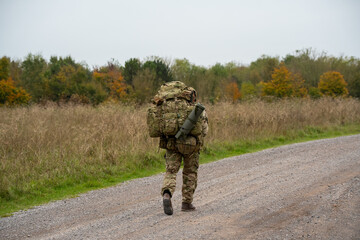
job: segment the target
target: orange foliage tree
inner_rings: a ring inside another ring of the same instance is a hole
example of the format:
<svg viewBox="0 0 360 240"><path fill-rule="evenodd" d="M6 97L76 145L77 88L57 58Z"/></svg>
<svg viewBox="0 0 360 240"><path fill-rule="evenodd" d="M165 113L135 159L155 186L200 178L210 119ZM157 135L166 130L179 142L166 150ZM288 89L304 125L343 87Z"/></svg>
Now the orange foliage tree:
<svg viewBox="0 0 360 240"><path fill-rule="evenodd" d="M268 95L277 97L281 98L286 97L303 97L307 95L307 91L305 87L303 87L304 81L299 74L294 74L289 71L284 64L280 64L279 68L275 68L272 74L272 80L266 83L261 81L262 89L262 95L264 96Z"/></svg>
<svg viewBox="0 0 360 240"><path fill-rule="evenodd" d="M0 106L2 105L6 105L10 106L15 105L28 104L31 98L31 97L24 89L15 87L14 82L10 77L6 80L5 79L0 81Z"/></svg>
<svg viewBox="0 0 360 240"><path fill-rule="evenodd" d="M226 91L228 98L229 98L234 102L241 98L241 92L239 90L238 86L236 82L230 82L230 83L226 85Z"/></svg>
<svg viewBox="0 0 360 240"><path fill-rule="evenodd" d="M120 71L114 67L104 67L97 70L96 69L93 73L94 78L96 79L105 85L109 92L110 98L118 100L124 100L127 96L127 92L128 88L122 75Z"/></svg>
<svg viewBox="0 0 360 240"><path fill-rule="evenodd" d="M330 71L325 73L320 76L320 80L318 84L318 87L322 95L331 96L331 97L344 96L348 95L348 89L346 88L347 84L343 76L338 72L334 71Z"/></svg>

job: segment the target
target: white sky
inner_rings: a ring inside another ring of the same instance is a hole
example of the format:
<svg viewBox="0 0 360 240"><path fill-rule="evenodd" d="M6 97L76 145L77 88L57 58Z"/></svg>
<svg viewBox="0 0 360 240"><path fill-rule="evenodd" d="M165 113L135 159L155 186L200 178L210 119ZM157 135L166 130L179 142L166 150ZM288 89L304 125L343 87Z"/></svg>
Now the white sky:
<svg viewBox="0 0 360 240"><path fill-rule="evenodd" d="M51 55L62 56L70 55L78 62L85 61L90 67L104 65L113 58L123 64L129 59L135 57L142 60L150 56L158 56L169 59L186 58L192 63L208 67L218 62L223 63L234 61L238 63L247 64L259 58L262 54L283 57L300 49L311 47L319 52L325 51L330 55L338 56L342 55L360 57L360 1L356 0L232 0L114 0L0 0L0 57L5 55L14 59L23 59L28 53L41 54L48 60Z"/></svg>

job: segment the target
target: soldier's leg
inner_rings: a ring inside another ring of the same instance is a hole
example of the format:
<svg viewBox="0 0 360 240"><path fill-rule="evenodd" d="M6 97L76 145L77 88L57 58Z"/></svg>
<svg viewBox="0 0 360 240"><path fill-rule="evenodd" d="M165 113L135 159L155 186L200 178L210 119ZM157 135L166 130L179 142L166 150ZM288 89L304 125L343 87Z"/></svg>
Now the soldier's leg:
<svg viewBox="0 0 360 240"><path fill-rule="evenodd" d="M176 184L176 176L178 172L181 165L182 155L179 153L174 151L168 150L166 150L165 161L166 159L166 171L165 176L163 182L163 186L161 192L162 196L165 192L169 191L170 195L172 196L175 190Z"/></svg>
<svg viewBox="0 0 360 240"><path fill-rule="evenodd" d="M183 179L182 192L182 198L183 196L182 202L185 203L192 203L193 199L193 195L197 186L197 175L199 164L199 154L200 153L196 152L192 154L192 155L184 157Z"/></svg>

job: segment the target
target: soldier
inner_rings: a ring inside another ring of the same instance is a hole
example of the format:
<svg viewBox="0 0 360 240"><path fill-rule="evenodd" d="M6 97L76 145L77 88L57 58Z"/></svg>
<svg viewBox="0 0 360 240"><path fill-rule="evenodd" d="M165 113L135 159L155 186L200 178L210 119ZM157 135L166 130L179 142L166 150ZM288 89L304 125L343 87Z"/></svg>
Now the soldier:
<svg viewBox="0 0 360 240"><path fill-rule="evenodd" d="M203 145L203 140L208 131L208 118L204 109L198 120L200 123L200 129L201 133L197 135L188 134L186 137L177 139L173 136L163 136L160 141L166 141L166 143L160 143L166 150L165 158L166 162L166 171L161 192L163 199L163 205L165 214L172 215L173 211L171 200L176 186L176 176L181 164L182 160L184 161L183 174L182 197L182 202L181 211L194 211L195 209L192 203L193 201L193 195L197 186L197 175L199 164L199 158L200 150ZM189 105L194 106L196 102L196 91L192 88L185 88L192 93L188 102Z"/></svg>

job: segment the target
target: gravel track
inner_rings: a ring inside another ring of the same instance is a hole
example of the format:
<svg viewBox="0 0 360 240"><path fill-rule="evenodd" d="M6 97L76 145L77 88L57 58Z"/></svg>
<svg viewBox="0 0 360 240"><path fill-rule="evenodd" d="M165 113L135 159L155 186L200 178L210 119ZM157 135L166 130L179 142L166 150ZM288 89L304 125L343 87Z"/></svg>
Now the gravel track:
<svg viewBox="0 0 360 240"><path fill-rule="evenodd" d="M355 135L330 139L294 144L229 158L200 166L198 187L195 193L194 204L198 209L193 212L181 212L181 171L178 176L177 189L173 197L174 215L168 216L163 213L160 191L163 174L129 181L113 187L89 192L76 198L57 201L28 210L17 212L13 216L0 219L0 239L360 239L360 135Z"/></svg>

